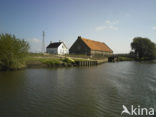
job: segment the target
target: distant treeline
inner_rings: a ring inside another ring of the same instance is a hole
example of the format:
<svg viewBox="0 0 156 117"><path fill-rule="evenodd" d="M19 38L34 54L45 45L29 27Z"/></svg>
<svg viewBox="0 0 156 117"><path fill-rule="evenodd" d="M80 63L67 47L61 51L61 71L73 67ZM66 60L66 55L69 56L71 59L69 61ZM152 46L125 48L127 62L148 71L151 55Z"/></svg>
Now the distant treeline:
<svg viewBox="0 0 156 117"><path fill-rule="evenodd" d="M131 44L132 51L129 53L135 56L137 58L135 59L142 60L151 60L156 59L156 44L149 39L147 38L138 37L134 38L132 43Z"/></svg>

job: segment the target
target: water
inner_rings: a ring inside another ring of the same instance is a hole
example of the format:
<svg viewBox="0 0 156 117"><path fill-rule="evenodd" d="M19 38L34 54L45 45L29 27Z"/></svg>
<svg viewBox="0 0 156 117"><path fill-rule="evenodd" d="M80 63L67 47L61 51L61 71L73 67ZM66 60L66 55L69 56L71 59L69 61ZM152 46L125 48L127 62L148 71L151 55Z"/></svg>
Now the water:
<svg viewBox="0 0 156 117"><path fill-rule="evenodd" d="M97 66L91 67L69 68L47 69L28 69L17 71L0 72L0 117L117 117L121 116L122 106L123 104L130 108L130 105L140 105L143 107L152 107L156 109L156 64L147 63L131 62L120 62L118 63L108 63Z"/></svg>

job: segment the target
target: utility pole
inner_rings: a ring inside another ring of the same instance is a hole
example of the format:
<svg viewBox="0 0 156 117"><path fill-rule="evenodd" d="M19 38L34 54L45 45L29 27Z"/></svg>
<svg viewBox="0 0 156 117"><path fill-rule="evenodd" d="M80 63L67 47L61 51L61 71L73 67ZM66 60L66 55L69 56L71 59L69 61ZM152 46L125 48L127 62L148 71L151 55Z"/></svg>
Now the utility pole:
<svg viewBox="0 0 156 117"><path fill-rule="evenodd" d="M45 32L43 30L42 34L43 32L42 37L43 35L42 44L42 53L45 53Z"/></svg>

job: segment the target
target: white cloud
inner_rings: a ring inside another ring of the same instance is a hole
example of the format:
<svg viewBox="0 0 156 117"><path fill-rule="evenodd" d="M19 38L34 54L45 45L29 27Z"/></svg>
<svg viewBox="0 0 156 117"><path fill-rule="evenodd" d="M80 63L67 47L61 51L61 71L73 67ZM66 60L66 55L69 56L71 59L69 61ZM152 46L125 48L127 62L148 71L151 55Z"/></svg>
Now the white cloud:
<svg viewBox="0 0 156 117"><path fill-rule="evenodd" d="M106 20L105 23L111 25L115 25L119 23L119 21L114 21Z"/></svg>
<svg viewBox="0 0 156 117"><path fill-rule="evenodd" d="M111 21L107 20L104 22L107 24L111 24Z"/></svg>
<svg viewBox="0 0 156 117"><path fill-rule="evenodd" d="M28 41L30 45L30 52L41 52L41 48L42 42L41 40L36 38L31 38L33 39L28 39Z"/></svg>
<svg viewBox="0 0 156 117"><path fill-rule="evenodd" d="M151 28L154 30L156 30L156 26L155 26Z"/></svg>
<svg viewBox="0 0 156 117"><path fill-rule="evenodd" d="M106 29L108 27L104 26L98 26L97 28L96 26L96 31L100 31Z"/></svg>
<svg viewBox="0 0 156 117"><path fill-rule="evenodd" d="M99 26L98 25L95 29L97 32L100 31L108 29L111 30L118 30L118 27L116 25L120 22L118 21L114 21L106 20L105 23L105 25Z"/></svg>

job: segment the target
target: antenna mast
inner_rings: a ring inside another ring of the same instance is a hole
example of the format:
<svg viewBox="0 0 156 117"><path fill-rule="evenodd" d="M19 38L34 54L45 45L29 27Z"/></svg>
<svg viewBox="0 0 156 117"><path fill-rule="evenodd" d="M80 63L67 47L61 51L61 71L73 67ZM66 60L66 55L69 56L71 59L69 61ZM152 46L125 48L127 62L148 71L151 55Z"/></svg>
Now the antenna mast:
<svg viewBox="0 0 156 117"><path fill-rule="evenodd" d="M42 37L43 35L42 46L42 53L45 53L45 32L43 30L42 34L43 33Z"/></svg>

